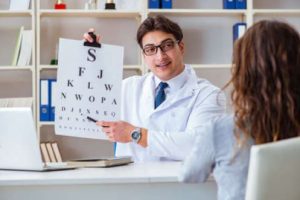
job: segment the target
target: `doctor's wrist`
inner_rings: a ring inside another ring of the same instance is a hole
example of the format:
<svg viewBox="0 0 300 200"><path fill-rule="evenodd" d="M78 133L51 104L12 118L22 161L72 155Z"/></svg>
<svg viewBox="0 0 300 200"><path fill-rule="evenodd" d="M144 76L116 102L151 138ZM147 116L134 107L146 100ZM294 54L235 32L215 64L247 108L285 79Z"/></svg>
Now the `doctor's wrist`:
<svg viewBox="0 0 300 200"><path fill-rule="evenodd" d="M138 143L139 145L145 148L148 146L148 130L144 128L141 128L141 138L139 142Z"/></svg>
<svg viewBox="0 0 300 200"><path fill-rule="evenodd" d="M131 131L130 135L131 141L131 142L135 143L143 147L147 147L147 137L148 133L147 129L136 127Z"/></svg>

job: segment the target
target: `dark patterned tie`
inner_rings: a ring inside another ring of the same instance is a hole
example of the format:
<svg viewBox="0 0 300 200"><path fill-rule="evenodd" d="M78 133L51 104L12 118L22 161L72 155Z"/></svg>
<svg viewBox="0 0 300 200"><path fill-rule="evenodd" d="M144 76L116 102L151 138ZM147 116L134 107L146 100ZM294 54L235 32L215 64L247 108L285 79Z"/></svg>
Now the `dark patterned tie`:
<svg viewBox="0 0 300 200"><path fill-rule="evenodd" d="M164 89L169 86L168 85L168 84L164 82L160 82L159 87L159 89L155 98L155 109L165 100L166 96Z"/></svg>

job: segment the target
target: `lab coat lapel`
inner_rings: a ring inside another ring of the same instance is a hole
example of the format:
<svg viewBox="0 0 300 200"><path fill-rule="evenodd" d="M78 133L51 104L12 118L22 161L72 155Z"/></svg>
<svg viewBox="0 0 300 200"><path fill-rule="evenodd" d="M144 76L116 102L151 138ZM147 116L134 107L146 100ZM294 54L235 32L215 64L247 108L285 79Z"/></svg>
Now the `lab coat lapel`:
<svg viewBox="0 0 300 200"><path fill-rule="evenodd" d="M142 87L142 92L140 104L141 113L145 113L145 115L150 116L154 111L154 97L155 85L153 79L153 75L151 75L146 78L145 82Z"/></svg>

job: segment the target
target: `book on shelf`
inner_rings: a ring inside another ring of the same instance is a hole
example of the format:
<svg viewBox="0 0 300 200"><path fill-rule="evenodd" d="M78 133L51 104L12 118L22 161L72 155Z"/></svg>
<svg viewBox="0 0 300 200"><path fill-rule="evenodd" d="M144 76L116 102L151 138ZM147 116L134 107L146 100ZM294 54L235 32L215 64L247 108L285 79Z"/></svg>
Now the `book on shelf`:
<svg viewBox="0 0 300 200"><path fill-rule="evenodd" d="M23 30L21 40L21 44L19 56L17 60L17 66L26 66L30 64L31 57L32 53L33 39L32 32L33 34L32 30Z"/></svg>
<svg viewBox="0 0 300 200"><path fill-rule="evenodd" d="M24 10L28 10L30 6L30 0L10 0L10 5L9 10L20 11Z"/></svg>
<svg viewBox="0 0 300 200"><path fill-rule="evenodd" d="M62 157L60 152L58 146L57 142L42 142L44 143L40 143L40 149L42 154L43 160L43 162L47 163L51 163L62 162Z"/></svg>
<svg viewBox="0 0 300 200"><path fill-rule="evenodd" d="M52 146L50 142L47 142L46 145L47 151L49 155L50 159L50 162L57 162L56 158L55 157L54 150L53 152Z"/></svg>
<svg viewBox="0 0 300 200"><path fill-rule="evenodd" d="M21 26L20 28L16 42L15 48L12 60L12 66L16 66L17 64L20 52L21 44L22 37L24 29L24 26Z"/></svg>
<svg viewBox="0 0 300 200"><path fill-rule="evenodd" d="M92 159L82 159L66 161L68 165L80 168L85 167L87 168L92 167L108 167L124 165L128 164L133 162L131 158L132 157L125 156L123 157L112 157Z"/></svg>
<svg viewBox="0 0 300 200"><path fill-rule="evenodd" d="M51 144L55 157L57 162L62 162L62 157L58 147L58 144L56 142L52 142Z"/></svg>
<svg viewBox="0 0 300 200"><path fill-rule="evenodd" d="M33 98L31 97L25 97L23 98L0 98L0 107L32 107L33 105Z"/></svg>
<svg viewBox="0 0 300 200"><path fill-rule="evenodd" d="M48 153L47 148L45 143L41 143L40 146L41 151L43 160L43 162L48 163L50 162L50 158Z"/></svg>

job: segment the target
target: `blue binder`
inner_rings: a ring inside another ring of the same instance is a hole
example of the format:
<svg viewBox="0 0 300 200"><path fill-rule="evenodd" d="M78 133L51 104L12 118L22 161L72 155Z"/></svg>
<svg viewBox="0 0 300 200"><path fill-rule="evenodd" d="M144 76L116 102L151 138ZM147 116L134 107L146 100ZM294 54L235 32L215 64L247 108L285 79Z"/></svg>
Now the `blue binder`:
<svg viewBox="0 0 300 200"><path fill-rule="evenodd" d="M235 42L238 38L242 37L245 32L247 28L247 27L246 23L242 22L240 22L233 25L233 42Z"/></svg>
<svg viewBox="0 0 300 200"><path fill-rule="evenodd" d="M46 79L41 79L40 82L40 121L49 121L50 119L50 109L49 100L50 102L49 93L49 81Z"/></svg>
<svg viewBox="0 0 300 200"><path fill-rule="evenodd" d="M247 0L236 0L236 9L246 9L247 7Z"/></svg>
<svg viewBox="0 0 300 200"><path fill-rule="evenodd" d="M50 121L54 121L55 119L55 103L54 98L56 90L55 84L56 86L56 80L54 79L49 79L49 87L50 85L49 89L50 103Z"/></svg>
<svg viewBox="0 0 300 200"><path fill-rule="evenodd" d="M148 7L151 9L156 9L160 8L160 4L161 2L160 1L162 0L148 0Z"/></svg>
<svg viewBox="0 0 300 200"><path fill-rule="evenodd" d="M235 9L236 7L236 0L223 0L223 8L226 9Z"/></svg>
<svg viewBox="0 0 300 200"><path fill-rule="evenodd" d="M165 9L171 9L172 7L172 0L162 0L162 8Z"/></svg>

